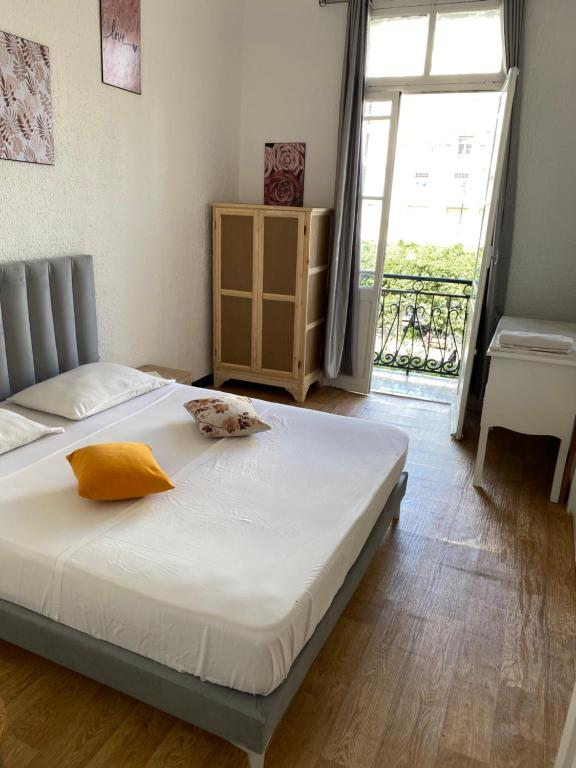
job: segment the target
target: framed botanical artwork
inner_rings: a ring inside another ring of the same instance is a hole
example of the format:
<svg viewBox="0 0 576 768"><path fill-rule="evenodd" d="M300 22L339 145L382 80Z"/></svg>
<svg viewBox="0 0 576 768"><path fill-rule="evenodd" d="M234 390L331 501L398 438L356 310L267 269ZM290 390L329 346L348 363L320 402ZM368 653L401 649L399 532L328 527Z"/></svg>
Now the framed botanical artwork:
<svg viewBox="0 0 576 768"><path fill-rule="evenodd" d="M6 32L0 32L0 159L54 165L53 121L50 62L48 47Z"/></svg>
<svg viewBox="0 0 576 768"><path fill-rule="evenodd" d="M141 17L140 0L100 0L102 62L102 78L104 83L141 95Z"/></svg>
<svg viewBox="0 0 576 768"><path fill-rule="evenodd" d="M269 205L302 207L304 198L304 180L306 143L266 143L265 148L264 205Z"/></svg>

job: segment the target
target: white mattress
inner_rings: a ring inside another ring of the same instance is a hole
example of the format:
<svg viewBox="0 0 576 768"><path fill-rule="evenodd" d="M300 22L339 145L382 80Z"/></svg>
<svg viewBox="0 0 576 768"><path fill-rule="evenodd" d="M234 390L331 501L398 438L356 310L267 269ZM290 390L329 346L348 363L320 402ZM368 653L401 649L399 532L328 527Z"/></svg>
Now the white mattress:
<svg viewBox="0 0 576 768"><path fill-rule="evenodd" d="M207 392L173 384L79 423L13 408L47 424L63 424L67 431L0 457L0 596L76 629L205 680L253 693L269 694L286 678L292 663L321 620L353 564L400 475L405 462L408 440L402 431L366 421L257 401L254 405L274 429L243 439L211 440L200 436L181 404ZM175 491L134 502L106 504L80 499L65 455L75 446L118 440L146 441L176 484Z"/></svg>

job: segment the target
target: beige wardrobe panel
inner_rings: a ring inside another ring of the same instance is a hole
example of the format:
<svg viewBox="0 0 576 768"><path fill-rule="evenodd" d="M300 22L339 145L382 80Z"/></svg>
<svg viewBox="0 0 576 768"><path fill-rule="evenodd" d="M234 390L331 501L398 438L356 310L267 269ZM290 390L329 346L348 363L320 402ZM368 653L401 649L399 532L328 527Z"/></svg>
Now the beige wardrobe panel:
<svg viewBox="0 0 576 768"><path fill-rule="evenodd" d="M254 240L254 216L232 215L222 214L221 219L221 289L252 292Z"/></svg>
<svg viewBox="0 0 576 768"><path fill-rule="evenodd" d="M292 217L263 215L263 293L294 296L296 292L296 285L298 250L299 217Z"/></svg>
<svg viewBox="0 0 576 768"><path fill-rule="evenodd" d="M324 346L325 324L320 324L312 328L307 332L306 341L306 349L305 374L308 375L318 368L323 352Z"/></svg>
<svg viewBox="0 0 576 768"><path fill-rule="evenodd" d="M311 274L309 280L308 303L308 322L312 323L325 317L326 313L327 282L328 274L328 270L324 270Z"/></svg>
<svg viewBox="0 0 576 768"><path fill-rule="evenodd" d="M248 298L222 295L221 300L221 362L230 364L250 367L252 352L252 300Z"/></svg>
<svg viewBox="0 0 576 768"><path fill-rule="evenodd" d="M264 300L262 307L262 368L271 371L277 371L285 373L293 371L294 363L294 332L295 306L294 302Z"/></svg>
<svg viewBox="0 0 576 768"><path fill-rule="evenodd" d="M331 230L332 218L329 216L324 216L312 215L311 219L310 236L310 267L313 268L319 266L327 265L329 261L329 251L331 235Z"/></svg>

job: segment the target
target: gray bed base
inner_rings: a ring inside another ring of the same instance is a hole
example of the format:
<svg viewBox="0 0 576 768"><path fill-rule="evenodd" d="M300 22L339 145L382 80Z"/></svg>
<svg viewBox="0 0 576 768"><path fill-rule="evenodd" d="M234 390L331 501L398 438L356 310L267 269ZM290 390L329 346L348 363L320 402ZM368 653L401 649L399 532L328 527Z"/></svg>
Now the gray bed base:
<svg viewBox="0 0 576 768"><path fill-rule="evenodd" d="M297 658L285 682L268 696L255 696L206 682L57 623L12 603L0 600L0 639L10 642L129 695L215 734L243 748L248 754L252 768L263 768L265 749L277 725L365 573L393 518L398 518L407 478L403 473L357 559L328 611ZM66 257L0 264L0 401L31 385L83 364L98 361L98 340L93 262L90 256Z"/></svg>
<svg viewBox="0 0 576 768"><path fill-rule="evenodd" d="M196 677L176 671L139 655L70 628L9 602L0 600L0 639L7 641L133 697L225 739L247 751L252 768L263 768L264 753L276 727L363 577L393 519L398 519L407 481L407 474L403 473L398 481L358 557L324 617L294 663L286 680L268 696L252 695L203 681Z"/></svg>

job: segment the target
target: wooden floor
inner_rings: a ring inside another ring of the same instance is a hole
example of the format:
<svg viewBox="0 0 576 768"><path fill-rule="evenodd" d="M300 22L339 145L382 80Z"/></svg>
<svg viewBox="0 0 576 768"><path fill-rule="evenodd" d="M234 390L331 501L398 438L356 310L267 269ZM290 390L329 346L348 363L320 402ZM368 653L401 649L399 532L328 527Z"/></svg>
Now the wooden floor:
<svg viewBox="0 0 576 768"><path fill-rule="evenodd" d="M410 436L409 485L400 523L390 532L365 579L297 695L269 748L267 768L481 768L487 766L534 768L553 765L576 673L576 584L571 520L564 508L547 503L555 446L544 438L525 438L496 429L488 445L485 491L470 486L477 428L472 422L462 443L451 442L447 406L380 395L361 397L331 389L313 390L305 406L404 427ZM0 693L8 707L7 768L246 768L244 753L218 739L10 645L0 643ZM289 401L280 391L256 390L257 396Z"/></svg>

